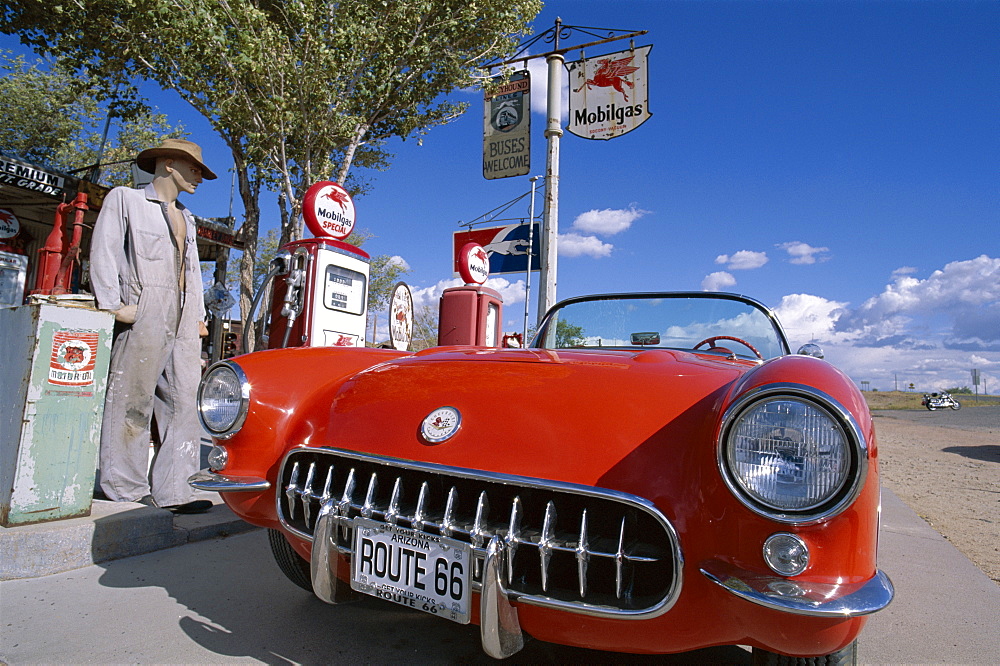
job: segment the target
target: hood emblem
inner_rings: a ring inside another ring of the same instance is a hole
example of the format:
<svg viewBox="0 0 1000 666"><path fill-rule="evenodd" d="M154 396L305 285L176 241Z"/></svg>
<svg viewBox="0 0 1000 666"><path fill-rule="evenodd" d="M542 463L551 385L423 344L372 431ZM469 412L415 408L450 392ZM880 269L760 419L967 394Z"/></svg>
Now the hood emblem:
<svg viewBox="0 0 1000 666"><path fill-rule="evenodd" d="M445 406L433 411L423 419L420 428L420 432L424 440L430 444L438 444L450 438L459 430L461 423L461 414L455 407Z"/></svg>

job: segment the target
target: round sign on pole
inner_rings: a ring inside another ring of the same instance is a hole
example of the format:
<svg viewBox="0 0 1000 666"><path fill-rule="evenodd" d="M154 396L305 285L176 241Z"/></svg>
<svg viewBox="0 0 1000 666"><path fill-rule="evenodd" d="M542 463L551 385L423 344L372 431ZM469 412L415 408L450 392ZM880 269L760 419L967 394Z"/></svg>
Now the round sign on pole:
<svg viewBox="0 0 1000 666"><path fill-rule="evenodd" d="M482 246L477 243L471 242L463 246L459 253L459 274L466 284L483 284L489 276L489 261L487 253Z"/></svg>
<svg viewBox="0 0 1000 666"><path fill-rule="evenodd" d="M329 181L321 181L313 185L307 190L303 204L303 216L310 231L317 237L328 237L340 240L346 239L353 231L356 219L355 207L349 194L340 184Z"/></svg>
<svg viewBox="0 0 1000 666"><path fill-rule="evenodd" d="M390 319L389 326L390 343L394 349L401 351L407 351L412 339L414 312L412 294L408 286L400 281L394 288L390 301L389 314Z"/></svg>

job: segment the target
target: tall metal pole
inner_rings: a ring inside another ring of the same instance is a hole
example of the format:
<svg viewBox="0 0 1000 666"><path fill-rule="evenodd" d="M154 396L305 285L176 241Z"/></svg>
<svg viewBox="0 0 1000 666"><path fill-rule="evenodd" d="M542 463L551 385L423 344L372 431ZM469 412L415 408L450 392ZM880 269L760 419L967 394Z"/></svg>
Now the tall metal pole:
<svg viewBox="0 0 1000 666"><path fill-rule="evenodd" d="M558 204L559 166L559 144L563 131L561 125L561 98L564 58L561 53L552 53L547 57L548 73L547 112L547 123L545 134L547 141L546 186L543 214L543 226L541 242L541 268L537 320L540 325L545 313L556 303L557 273ZM559 27L557 19L557 36Z"/></svg>
<svg viewBox="0 0 1000 666"><path fill-rule="evenodd" d="M528 338L530 301L532 263L533 255L532 251L533 247L533 230L535 218L535 199L536 183L540 176L534 176L529 179L531 183L530 216L529 223L529 232L527 253L528 257L526 273L525 277L526 283L523 335L522 344L527 346Z"/></svg>

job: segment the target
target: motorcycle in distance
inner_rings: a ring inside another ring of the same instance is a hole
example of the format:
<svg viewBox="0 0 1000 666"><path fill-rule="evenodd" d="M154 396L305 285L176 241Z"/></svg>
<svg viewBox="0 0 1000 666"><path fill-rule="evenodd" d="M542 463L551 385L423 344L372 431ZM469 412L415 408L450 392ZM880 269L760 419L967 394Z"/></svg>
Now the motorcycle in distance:
<svg viewBox="0 0 1000 666"><path fill-rule="evenodd" d="M948 392L935 393L924 394L921 404L931 411L938 409L950 408L958 411L961 407L960 403L952 397Z"/></svg>

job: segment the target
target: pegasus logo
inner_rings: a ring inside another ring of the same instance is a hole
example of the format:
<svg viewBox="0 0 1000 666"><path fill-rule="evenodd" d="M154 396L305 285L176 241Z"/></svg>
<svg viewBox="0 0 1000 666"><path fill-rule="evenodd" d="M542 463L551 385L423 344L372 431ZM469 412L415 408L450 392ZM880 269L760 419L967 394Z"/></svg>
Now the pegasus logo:
<svg viewBox="0 0 1000 666"><path fill-rule="evenodd" d="M608 58L598 60L598 67L593 79L587 79L584 84L573 92L579 92L585 87L590 90L591 86L604 87L611 87L622 94L625 102L629 101L628 96L622 86L626 85L630 88L634 88L634 84L624 78L637 71L639 67L629 66L635 56L631 56L615 60Z"/></svg>
<svg viewBox="0 0 1000 666"><path fill-rule="evenodd" d="M322 198L328 199L338 204L342 210L346 210L346 204L350 201L347 193L338 189L331 189L331 190L323 194Z"/></svg>

